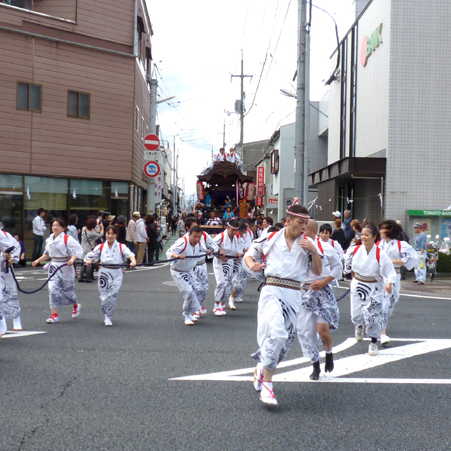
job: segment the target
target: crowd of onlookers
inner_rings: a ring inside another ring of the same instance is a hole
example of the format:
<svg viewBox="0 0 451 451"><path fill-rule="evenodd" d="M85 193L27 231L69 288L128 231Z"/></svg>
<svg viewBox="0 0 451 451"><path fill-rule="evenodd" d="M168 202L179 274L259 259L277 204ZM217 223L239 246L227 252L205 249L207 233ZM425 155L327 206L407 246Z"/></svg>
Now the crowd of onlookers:
<svg viewBox="0 0 451 451"><path fill-rule="evenodd" d="M68 216L68 225L66 233L81 243L83 250L83 258L99 244L105 242L104 232L108 226L112 225L116 226L119 232L117 238L118 242L127 246L136 256L138 264L159 260L160 251L162 251L162 228L157 215L149 215L145 213L133 212L132 219L127 223L126 217L122 215L117 216L107 211L99 211L97 215L91 215L87 217L84 226L78 223L78 217L75 213ZM44 233L47 227L43 219L46 213L44 209L40 208L33 222L34 245L32 262L41 256L44 250ZM80 282L93 282L93 268L83 265L78 276ZM22 247L23 254L19 264L26 266L25 249L23 242L16 236Z"/></svg>

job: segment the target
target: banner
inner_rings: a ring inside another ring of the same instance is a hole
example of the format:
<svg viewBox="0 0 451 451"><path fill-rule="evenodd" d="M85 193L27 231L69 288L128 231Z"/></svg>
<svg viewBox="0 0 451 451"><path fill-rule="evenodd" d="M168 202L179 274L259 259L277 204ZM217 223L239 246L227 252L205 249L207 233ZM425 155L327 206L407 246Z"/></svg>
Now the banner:
<svg viewBox="0 0 451 451"><path fill-rule="evenodd" d="M263 196L257 196L256 199L256 206L263 206Z"/></svg>
<svg viewBox="0 0 451 451"><path fill-rule="evenodd" d="M196 185L196 189L197 197L200 202L203 202L205 199L205 193L203 184L201 181L197 181Z"/></svg>
<svg viewBox="0 0 451 451"><path fill-rule="evenodd" d="M265 174L265 170L264 166L259 166L257 169L257 196L262 196L265 194L264 191Z"/></svg>
<svg viewBox="0 0 451 451"><path fill-rule="evenodd" d="M250 202L254 200L256 191L255 188L255 184L252 182L248 182L246 188L245 200L248 202Z"/></svg>

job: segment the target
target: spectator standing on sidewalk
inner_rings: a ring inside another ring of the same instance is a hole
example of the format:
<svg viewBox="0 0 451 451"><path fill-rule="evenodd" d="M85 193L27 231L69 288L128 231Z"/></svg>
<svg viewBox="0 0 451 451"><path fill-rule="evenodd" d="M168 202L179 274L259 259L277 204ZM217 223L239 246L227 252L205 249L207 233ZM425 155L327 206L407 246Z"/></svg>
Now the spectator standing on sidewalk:
<svg viewBox="0 0 451 451"><path fill-rule="evenodd" d="M117 238L117 242L126 245L126 230L125 223L126 225L126 220L125 216L121 215L120 215L116 218L115 223L116 227L117 227L119 232Z"/></svg>
<svg viewBox="0 0 451 451"><path fill-rule="evenodd" d="M427 254L427 250L426 247L427 243L427 239L426 234L423 232L422 225L420 222L414 224L414 231L417 235L415 238L415 242L414 249L416 250L418 259L417 264L414 269L416 280L412 283L416 283L419 285L424 285L426 280L426 264L425 262Z"/></svg>
<svg viewBox="0 0 451 451"><path fill-rule="evenodd" d="M156 253L158 243L157 242L157 226L154 215L149 215L146 220L147 229L148 245L148 262L150 263L154 261L155 251Z"/></svg>
<svg viewBox="0 0 451 451"><path fill-rule="evenodd" d="M132 252L136 254L136 249L138 236L137 231L137 223L136 223L140 217L140 213L138 212L134 212L132 216L132 219L129 221L128 226L126 232L126 243L129 248Z"/></svg>
<svg viewBox="0 0 451 451"><path fill-rule="evenodd" d="M141 216L136 223L137 227L137 263L138 265L143 263L146 247L148 240L145 221L148 215L144 212Z"/></svg>
<svg viewBox="0 0 451 451"><path fill-rule="evenodd" d="M409 237L404 230L403 230L401 221L400 220L396 220L396 223L400 226L401 230L400 235L399 233L398 240L400 241L404 241L408 243L409 243ZM401 277L400 280L406 280L406 277L407 269L405 266L401 266L400 269L400 273Z"/></svg>
<svg viewBox="0 0 451 451"><path fill-rule="evenodd" d="M44 232L47 228L44 221L45 211L43 208L39 208L37 212L37 216L33 219L32 225L34 237L34 247L32 257L32 261L36 260L42 255L42 251L43 241Z"/></svg>
<svg viewBox="0 0 451 451"><path fill-rule="evenodd" d="M342 224L340 219L336 218L338 219L335 219L335 229L331 235L331 239L336 241L340 244L344 251L345 250L349 247L349 244L346 238L344 230L341 228Z"/></svg>
<svg viewBox="0 0 451 451"><path fill-rule="evenodd" d="M349 242L354 238L353 233L353 228L351 223L352 221L351 217L351 213L349 210L345 210L344 213L343 228L346 238ZM358 239L357 237L356 240Z"/></svg>

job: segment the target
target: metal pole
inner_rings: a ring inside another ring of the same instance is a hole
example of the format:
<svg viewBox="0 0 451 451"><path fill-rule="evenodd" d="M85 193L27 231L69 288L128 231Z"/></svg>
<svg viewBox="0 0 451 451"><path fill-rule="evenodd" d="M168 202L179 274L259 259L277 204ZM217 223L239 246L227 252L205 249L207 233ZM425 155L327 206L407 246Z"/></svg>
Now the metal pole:
<svg viewBox="0 0 451 451"><path fill-rule="evenodd" d="M303 200L302 204L307 207L309 202L309 156L310 134L310 35L307 31L305 38L306 38L305 53L305 103L304 101L305 109L305 120L304 143L304 170L303 193Z"/></svg>
<svg viewBox="0 0 451 451"><path fill-rule="evenodd" d="M174 135L173 154L173 159L172 170L173 174L172 189L172 206L173 214L171 215L175 216L177 214L176 205L176 168L175 166L176 162L176 158L175 153L176 155L175 144L175 137Z"/></svg>
<svg viewBox="0 0 451 451"><path fill-rule="evenodd" d="M241 159L243 158L243 152L244 130L244 69L243 52L241 49L241 97L240 120L240 135L239 152L238 154Z"/></svg>
<svg viewBox="0 0 451 451"><path fill-rule="evenodd" d="M155 134L156 132L156 108L157 104L156 101L157 93L157 89L158 83L156 79L151 79L150 86L150 130L149 128L150 133ZM150 178L147 185L147 214L154 214L156 210L155 203L155 182Z"/></svg>
<svg viewBox="0 0 451 451"><path fill-rule="evenodd" d="M304 185L304 144L305 104L305 40L306 8L306 0L298 0L298 49L297 72L297 96L296 117L295 140L295 169L294 196L298 198L300 202L304 200L304 195L303 191Z"/></svg>

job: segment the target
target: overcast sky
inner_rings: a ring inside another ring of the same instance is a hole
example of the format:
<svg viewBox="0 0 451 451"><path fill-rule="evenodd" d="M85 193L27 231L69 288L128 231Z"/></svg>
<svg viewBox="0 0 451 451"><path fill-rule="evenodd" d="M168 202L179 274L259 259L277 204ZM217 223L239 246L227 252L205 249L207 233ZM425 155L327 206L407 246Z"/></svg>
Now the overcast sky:
<svg viewBox="0 0 451 451"><path fill-rule="evenodd" d="M239 117L234 111L235 101L240 98L240 78L230 78L241 73L241 50L244 58L244 74L253 76L244 80L246 115L244 122L244 143L267 139L281 126L295 121L295 99L280 95L280 89L295 92L296 83L293 79L297 58L297 24L298 0L231 0L224 2L205 0L174 0L168 1L146 0L154 34L152 38L152 54L155 66L153 75L159 82L158 95L160 99L176 95L172 101L159 104L157 122L160 126L163 139L180 151L179 174L185 181L186 194L195 193L196 175L211 161L212 149L216 154L222 145L224 125L227 148L240 141ZM311 39L311 100L319 100L327 91L324 82L330 75L336 63L329 58L336 46L334 23L330 16L313 7ZM317 0L314 5L324 9L336 20L341 38L353 22L353 0Z"/></svg>

